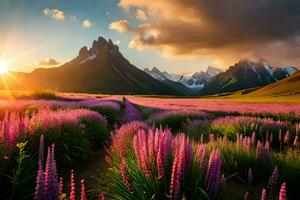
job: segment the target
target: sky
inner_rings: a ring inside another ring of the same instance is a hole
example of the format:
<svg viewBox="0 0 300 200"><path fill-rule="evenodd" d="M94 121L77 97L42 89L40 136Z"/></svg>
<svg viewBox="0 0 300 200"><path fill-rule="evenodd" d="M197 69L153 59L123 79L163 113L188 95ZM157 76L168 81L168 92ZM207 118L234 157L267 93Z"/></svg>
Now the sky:
<svg viewBox="0 0 300 200"><path fill-rule="evenodd" d="M141 69L155 66L162 70L178 73L189 73L195 71L205 70L209 65L225 69L229 66L242 59L249 59L253 60L262 59L267 60L272 66L300 66L300 1L296 0L191 0L91 0L0 0L0 58L7 61L11 70L28 72L38 67L51 67L60 65L75 57L82 46L91 46L92 42L100 36L111 39L120 46L121 53L132 63Z"/></svg>

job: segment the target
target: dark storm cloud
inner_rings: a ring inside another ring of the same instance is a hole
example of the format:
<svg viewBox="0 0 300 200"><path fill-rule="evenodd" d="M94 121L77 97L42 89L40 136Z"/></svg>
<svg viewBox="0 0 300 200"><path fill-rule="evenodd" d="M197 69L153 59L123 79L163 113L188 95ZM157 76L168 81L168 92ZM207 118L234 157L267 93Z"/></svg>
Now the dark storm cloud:
<svg viewBox="0 0 300 200"><path fill-rule="evenodd" d="M162 54L173 56L211 56L223 60L234 60L234 57L240 57L250 55L270 58L276 56L273 52L268 54L276 45L276 51L280 56L280 50L284 51L284 55L297 54L289 58L294 63L300 63L300 54L294 52L296 46L300 44L300 1L296 0L184 0L155 0L157 1L147 0L142 1L136 0L121 0L119 4L123 9L131 11L138 9L143 9L149 18L149 22L127 30L133 34L133 38L129 46L141 49L149 47L154 47L159 49ZM287 57L282 57L284 61Z"/></svg>

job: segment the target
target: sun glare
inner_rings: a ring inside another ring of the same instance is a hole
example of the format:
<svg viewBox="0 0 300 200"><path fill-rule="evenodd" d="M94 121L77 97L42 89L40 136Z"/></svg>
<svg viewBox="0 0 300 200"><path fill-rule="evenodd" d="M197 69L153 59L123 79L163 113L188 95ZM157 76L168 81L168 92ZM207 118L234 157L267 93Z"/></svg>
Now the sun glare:
<svg viewBox="0 0 300 200"><path fill-rule="evenodd" d="M0 60L0 73L3 74L7 72L8 68L8 66L6 62L2 60Z"/></svg>

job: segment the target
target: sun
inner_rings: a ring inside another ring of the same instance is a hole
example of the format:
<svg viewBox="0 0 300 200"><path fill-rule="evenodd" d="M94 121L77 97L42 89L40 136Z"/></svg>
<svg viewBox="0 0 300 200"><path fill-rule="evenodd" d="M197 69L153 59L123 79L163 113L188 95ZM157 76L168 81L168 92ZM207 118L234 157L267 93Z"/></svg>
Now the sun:
<svg viewBox="0 0 300 200"><path fill-rule="evenodd" d="M8 66L6 62L2 60L0 60L0 74L3 74L7 72L8 70Z"/></svg>

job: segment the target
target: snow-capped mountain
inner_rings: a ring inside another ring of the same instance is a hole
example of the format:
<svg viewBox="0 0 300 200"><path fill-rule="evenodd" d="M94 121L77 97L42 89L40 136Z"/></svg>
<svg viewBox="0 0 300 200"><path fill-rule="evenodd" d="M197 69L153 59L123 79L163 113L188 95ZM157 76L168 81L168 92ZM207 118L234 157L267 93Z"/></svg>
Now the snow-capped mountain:
<svg viewBox="0 0 300 200"><path fill-rule="evenodd" d="M294 73L298 69L294 67L287 67L279 68L271 67L266 61L262 61L254 62L247 60L242 60L234 65L229 67L229 69L224 72L217 75L210 79L205 85L201 93L206 94L212 94L232 92L245 89L264 86L282 79L287 77Z"/></svg>
<svg viewBox="0 0 300 200"><path fill-rule="evenodd" d="M144 71L150 75L158 80L162 81L166 79L176 82L180 82L181 83L187 87L193 89L198 90L203 88L205 83L213 77L219 73L223 71L219 69L212 67L209 66L205 72L202 71L198 72L189 73L177 74L169 73L165 71L161 72L160 70L155 67L154 67L150 70L149 68L145 68Z"/></svg>

